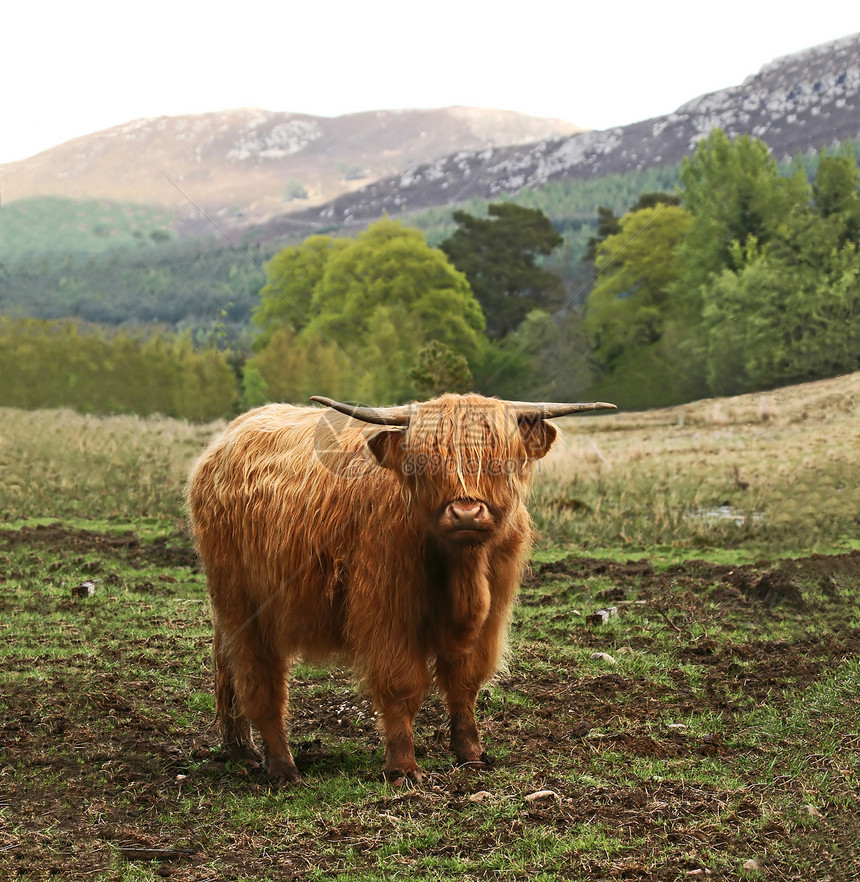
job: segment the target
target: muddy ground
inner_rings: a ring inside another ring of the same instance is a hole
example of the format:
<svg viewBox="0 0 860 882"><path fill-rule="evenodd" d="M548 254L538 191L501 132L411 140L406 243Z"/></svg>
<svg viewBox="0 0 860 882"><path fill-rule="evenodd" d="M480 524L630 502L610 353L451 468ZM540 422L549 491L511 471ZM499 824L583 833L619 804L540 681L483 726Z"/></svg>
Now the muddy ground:
<svg viewBox="0 0 860 882"><path fill-rule="evenodd" d="M592 849L568 853L554 868L555 878L654 880L737 878L835 880L860 878L860 794L851 791L860 763L860 721L833 734L839 748L828 755L809 750L803 774L797 768L798 745L785 742L783 773L780 746L774 744L770 774L756 781L749 776L769 747L750 742L744 727L751 707L790 708L798 693L860 655L856 594L860 585L860 553L732 567L691 560L658 572L647 559L623 563L579 557L535 566L525 581L513 631L515 653L498 689L478 700L484 739L499 752L495 770L474 772L450 766L444 708L430 695L416 722L419 761L431 772L426 783L414 789L372 791L379 781L382 749L369 704L355 693L348 672L333 670L324 680L296 678L293 693L293 745L298 767L312 787L347 772L369 795L333 823L331 810L306 823L286 823L276 807L272 829L256 821L246 829L222 806L231 792L273 804L263 775L227 767L217 756L217 738L208 713L188 714L187 695L212 692L206 633L185 634L179 619L105 647L96 662L84 653L10 649L22 592L0 602L0 639L7 645L0 667L7 688L0 725L0 878L139 878L128 869L156 857L152 873L180 880L332 877L357 870L380 878L378 852L397 817L430 827L455 813L459 836L423 850L475 861L470 878L530 878L529 871L480 871L480 856L508 848L514 853L527 830L561 835L580 824L600 825L622 839L625 848L608 855ZM102 591L118 580L108 562L117 561L143 575L123 582L141 603L197 571L193 552L181 536L146 544L133 534L111 535L51 527L0 532L0 583L50 577L51 566L71 585L61 560L69 558L92 570L103 557ZM619 665L585 669L565 654L549 669L554 644L621 655L667 654L665 676L656 678ZM564 614L566 600L582 605L584 591L593 584L589 610L614 605L620 615L610 631ZM187 694L161 693L128 669L160 657L166 677L178 677ZM624 758L677 762L677 773L630 781L624 776ZM87 600L37 593L32 603L74 624ZM808 792L816 768L847 784L829 794ZM682 721L709 711L716 722L711 732L691 734ZM513 799L489 830L478 804ZM438 878L407 860L391 878ZM733 775L701 774L702 762L720 758ZM730 855L736 870L716 869L715 854ZM540 789L555 794L528 802L524 797ZM338 853L349 848L351 870ZM595 762L605 778L594 784ZM728 624L739 631L726 639Z"/></svg>

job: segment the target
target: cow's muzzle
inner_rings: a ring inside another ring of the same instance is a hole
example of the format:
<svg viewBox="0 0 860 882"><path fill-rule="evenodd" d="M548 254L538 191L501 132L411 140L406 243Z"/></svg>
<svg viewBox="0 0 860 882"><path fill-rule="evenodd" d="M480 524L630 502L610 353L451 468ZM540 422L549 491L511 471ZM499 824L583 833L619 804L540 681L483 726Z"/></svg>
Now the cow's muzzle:
<svg viewBox="0 0 860 882"><path fill-rule="evenodd" d="M455 541L467 544L479 544L487 538L494 525L494 520L487 506L482 502L474 500L455 500L446 506L440 519L440 526L446 535Z"/></svg>

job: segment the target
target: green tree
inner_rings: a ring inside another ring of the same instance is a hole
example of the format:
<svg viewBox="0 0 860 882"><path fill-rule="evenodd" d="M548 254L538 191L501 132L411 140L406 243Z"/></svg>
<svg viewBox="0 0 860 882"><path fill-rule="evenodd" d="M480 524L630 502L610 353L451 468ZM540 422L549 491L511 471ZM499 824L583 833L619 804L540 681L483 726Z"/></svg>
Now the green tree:
<svg viewBox="0 0 860 882"><path fill-rule="evenodd" d="M620 232L610 236L598 246L596 257L598 280L587 301L585 324L596 357L610 371L619 356L633 348L655 343L661 338L666 320L678 311L670 293L678 271L675 253L691 226L693 217L684 209L670 204L649 208L643 208L627 214L620 220Z"/></svg>
<svg viewBox="0 0 860 882"><path fill-rule="evenodd" d="M528 359L528 370L516 381L515 393L518 398L537 401L575 401L581 399L594 380L594 367L587 338L583 328L581 312L577 310L565 310L553 315L541 310L533 310L505 342L516 352Z"/></svg>
<svg viewBox="0 0 860 882"><path fill-rule="evenodd" d="M437 340L431 340L418 354L416 363L409 373L415 388L422 398L434 397L446 392L466 392L472 387L473 381L472 374L467 360L461 355L455 352L451 348Z"/></svg>
<svg viewBox="0 0 860 882"><path fill-rule="evenodd" d="M708 378L714 394L732 394L815 379L860 369L860 265L853 242L832 256L831 264L819 273L798 277L789 266L758 251L751 244L740 272L724 271L704 292L704 320L708 343L707 358Z"/></svg>
<svg viewBox="0 0 860 882"><path fill-rule="evenodd" d="M5 381L0 386L0 405L32 409L46 407L71 407L83 412L152 414L156 413L193 420L208 420L228 414L235 398L235 379L223 353L213 349L195 350L188 335L153 335L145 339L134 337L123 331L109 333L103 328L72 323L0 317L0 371Z"/></svg>
<svg viewBox="0 0 860 882"><path fill-rule="evenodd" d="M720 190L718 168L722 168L723 205L734 206L734 224L724 224L724 236L732 236L720 267L703 277L703 264L699 263L697 296L701 315L700 337L710 392L716 394L732 394L828 376L860 366L860 334L855 330L858 323L858 234L860 230L860 201L857 194L859 176L855 160L847 151L837 156L819 154L817 177L813 186L799 172L789 179L779 176L763 145L751 142L730 147L720 138L709 162L722 156L722 165L712 167L711 184ZM691 261L692 248L702 231L698 215L680 255L688 271L702 255ZM713 199L704 196L703 216L714 226ZM738 173L740 154L745 156L745 176ZM697 281L695 272L682 277L684 282ZM747 224L743 226L740 208L745 205Z"/></svg>
<svg viewBox="0 0 860 882"><path fill-rule="evenodd" d="M582 260L593 262L596 258L598 246L610 236L619 233L621 229L619 219L610 207L600 205L597 209L597 222L595 234L588 238L586 251Z"/></svg>
<svg viewBox="0 0 860 882"><path fill-rule="evenodd" d="M693 220L685 208L657 202L656 207L642 208L626 214L620 221L621 231L598 245L596 261L598 280L587 301L584 325L601 372L591 393L625 406L664 406L697 397L704 389L699 350L689 348L700 319L697 313L690 314L686 301L674 291L679 269L676 253L692 226Z"/></svg>
<svg viewBox="0 0 860 882"><path fill-rule="evenodd" d="M857 193L860 182L860 174L855 157L848 147L843 147L842 155L830 156L821 151L816 178L812 190L815 211L822 218L832 219L839 228L839 244L860 240L860 198Z"/></svg>
<svg viewBox="0 0 860 882"><path fill-rule="evenodd" d="M595 235L588 238L586 251L583 260L592 262L596 260L598 246L610 236L621 232L620 220L611 208L601 204L597 209L597 222ZM681 204L680 196L676 194L671 194L661 191L649 191L641 194L634 205L630 208L628 213L645 208L654 208L661 204L677 206Z"/></svg>
<svg viewBox="0 0 860 882"><path fill-rule="evenodd" d="M356 340L364 342L370 334L378 309L400 304L418 321L414 326L422 337L421 344L435 338L470 359L478 357L483 344L484 316L463 275L454 269L440 250L429 248L421 233L388 219L383 219L372 225L345 248L336 251L327 262L324 274L314 291L311 308L317 326L342 348L350 350Z"/></svg>
<svg viewBox="0 0 860 882"><path fill-rule="evenodd" d="M285 185L283 197L285 201L304 200L308 198L308 192L305 186L296 178L290 178Z"/></svg>
<svg viewBox="0 0 860 882"><path fill-rule="evenodd" d="M472 364L480 363L486 344L483 314L464 276L455 270L441 251L429 247L420 232L384 218L351 240L338 240L336 245L326 237L317 237L276 257L270 265L272 281L261 293L261 304L254 317L265 329L257 354L248 362L250 380L246 387L256 395L300 401L315 393L382 404L416 397L417 391L411 372L423 347L435 340ZM291 290L303 303L297 322L295 307L284 308L278 301L279 291ZM295 268L305 268L300 284L296 282Z"/></svg>
<svg viewBox="0 0 860 882"><path fill-rule="evenodd" d="M536 260L551 253L563 240L542 211L510 203L489 204L487 219L456 210L452 215L459 228L439 246L457 268L464 273L487 318L487 334L492 338L499 339L511 332L533 308L547 308L558 303L562 294L561 282L558 276L539 266Z"/></svg>
<svg viewBox="0 0 860 882"><path fill-rule="evenodd" d="M809 203L809 185L800 167L791 178L782 177L764 142L746 135L731 140L720 128L698 143L695 153L682 161L681 176L684 188L683 204L693 217L693 223L679 250L679 287L694 295L713 276L733 266L732 261L745 252L735 248L734 243L744 245L751 236L763 247L770 242L796 205Z"/></svg>
<svg viewBox="0 0 860 882"><path fill-rule="evenodd" d="M297 331L304 327L310 319L312 299L316 288L322 280L329 260L333 254L350 246L350 241L320 235L308 237L301 245L287 248L276 254L266 266L267 283L260 292L260 300L252 315L252 322L263 331L258 341L258 347L265 345L273 332L287 326Z"/></svg>

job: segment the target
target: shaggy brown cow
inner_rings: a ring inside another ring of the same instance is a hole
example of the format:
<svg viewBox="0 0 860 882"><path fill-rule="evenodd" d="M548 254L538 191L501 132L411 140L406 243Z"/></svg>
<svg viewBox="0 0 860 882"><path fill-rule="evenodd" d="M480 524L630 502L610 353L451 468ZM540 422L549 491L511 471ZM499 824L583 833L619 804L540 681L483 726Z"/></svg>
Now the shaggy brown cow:
<svg viewBox="0 0 860 882"><path fill-rule="evenodd" d="M386 409L357 408L318 398L334 410L271 404L242 415L201 455L188 484L188 507L198 550L207 574L213 616L217 714L225 747L232 760L260 762L249 728L253 723L266 743L268 773L274 781L298 780L286 729L289 666L298 656L313 661L336 659L352 665L368 689L386 734L385 775L395 782L422 777L414 755L413 721L432 679L445 697L450 713L451 747L459 762L478 765L486 762L474 716L477 691L494 674L503 650L509 614L531 543L531 523L524 504L533 462L546 454L557 432L544 418L614 406L600 403L557 405L514 403L472 395L446 395L425 403Z"/></svg>

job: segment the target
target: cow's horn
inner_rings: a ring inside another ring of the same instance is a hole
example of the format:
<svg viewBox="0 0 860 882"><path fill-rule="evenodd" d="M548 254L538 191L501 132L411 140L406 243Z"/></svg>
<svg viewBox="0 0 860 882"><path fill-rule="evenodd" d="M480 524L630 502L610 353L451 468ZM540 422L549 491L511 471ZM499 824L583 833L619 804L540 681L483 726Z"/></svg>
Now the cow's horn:
<svg viewBox="0 0 860 882"><path fill-rule="evenodd" d="M519 421L531 421L539 419L549 419L583 412L601 410L616 410L616 405L604 402L580 403L551 403L523 402L511 401L507 404L511 405Z"/></svg>
<svg viewBox="0 0 860 882"><path fill-rule="evenodd" d="M359 420L372 424L392 426L405 426L409 424L412 411L412 407L407 405L394 407L381 408L365 407L342 403L322 396L311 396L310 400L318 402Z"/></svg>

